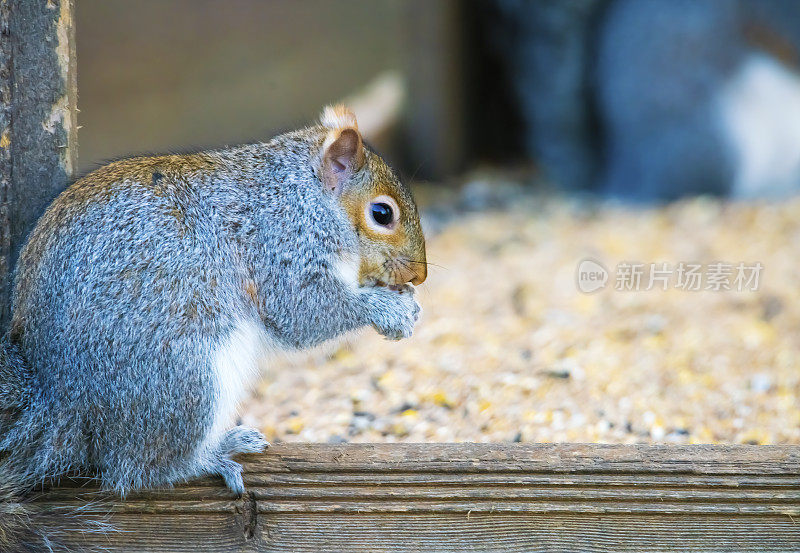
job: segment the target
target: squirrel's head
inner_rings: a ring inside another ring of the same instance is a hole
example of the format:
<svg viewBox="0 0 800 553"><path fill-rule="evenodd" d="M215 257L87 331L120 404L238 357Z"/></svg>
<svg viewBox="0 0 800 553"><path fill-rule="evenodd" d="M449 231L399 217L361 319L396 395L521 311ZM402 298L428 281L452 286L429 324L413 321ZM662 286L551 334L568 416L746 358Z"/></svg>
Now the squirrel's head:
<svg viewBox="0 0 800 553"><path fill-rule="evenodd" d="M425 244L417 209L410 191L397 177L381 158L365 148L354 113L343 106L326 107L320 120L326 134L321 153L320 174L325 190L335 195L354 226L359 239L360 259L358 277L360 285L376 285L399 286L409 282L416 285L423 282L427 275Z"/></svg>

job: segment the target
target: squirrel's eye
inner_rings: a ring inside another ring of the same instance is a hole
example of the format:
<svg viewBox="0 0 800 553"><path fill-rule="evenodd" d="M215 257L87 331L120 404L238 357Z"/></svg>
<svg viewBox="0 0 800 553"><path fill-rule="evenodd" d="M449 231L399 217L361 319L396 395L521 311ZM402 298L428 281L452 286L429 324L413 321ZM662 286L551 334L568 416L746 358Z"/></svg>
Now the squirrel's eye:
<svg viewBox="0 0 800 553"><path fill-rule="evenodd" d="M396 232L401 214L400 208L395 200L391 197L387 195L379 195L364 203L364 219L367 226L372 232L380 234L389 235Z"/></svg>
<svg viewBox="0 0 800 553"><path fill-rule="evenodd" d="M386 203L380 202L378 203L372 203L370 211L373 220L378 224L382 226L389 226L393 222L394 214L391 206Z"/></svg>

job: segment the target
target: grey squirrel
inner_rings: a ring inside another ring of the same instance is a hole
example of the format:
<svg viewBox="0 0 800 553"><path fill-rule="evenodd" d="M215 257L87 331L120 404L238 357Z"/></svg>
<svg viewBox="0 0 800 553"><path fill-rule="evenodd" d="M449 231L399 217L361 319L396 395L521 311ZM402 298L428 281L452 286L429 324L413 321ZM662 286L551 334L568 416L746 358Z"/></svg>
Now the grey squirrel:
<svg viewBox="0 0 800 553"><path fill-rule="evenodd" d="M262 451L268 444L257 430L233 425L237 403L255 376L257 359L272 352L307 348L369 324L389 339L409 337L421 311L412 288L427 279L425 243L413 197L382 159L365 147L353 113L343 106L325 108L318 125L279 136L268 142L194 154L131 158L111 163L75 182L52 203L34 229L21 253L15 275L11 324L0 357L0 550L25 550L18 540L26 514L18 500L37 483L76 471L94 471L104 488L123 494L135 488L165 486L206 474L220 475L234 494L244 493L240 465L231 459L233 454Z"/></svg>

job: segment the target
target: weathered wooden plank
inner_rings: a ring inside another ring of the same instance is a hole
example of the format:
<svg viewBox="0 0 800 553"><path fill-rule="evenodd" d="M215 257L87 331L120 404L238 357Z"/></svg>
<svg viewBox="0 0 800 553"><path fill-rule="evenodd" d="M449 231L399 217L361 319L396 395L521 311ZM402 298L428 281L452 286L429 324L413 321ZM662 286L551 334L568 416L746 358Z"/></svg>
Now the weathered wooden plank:
<svg viewBox="0 0 800 553"><path fill-rule="evenodd" d="M297 447L304 455L293 456L291 446L281 455L269 454L250 460L250 472L345 471L373 471L452 472L459 473L508 471L513 472L587 472L608 473L633 471L637 473L676 472L699 474L739 474L751 472L761 474L784 474L787 469L800 467L800 448L793 446L732 446L698 445L694 446L573 444L524 444L516 445L492 444L348 444L336 446L324 444L307 444Z"/></svg>
<svg viewBox="0 0 800 553"><path fill-rule="evenodd" d="M356 521L351 518L307 515L288 519L278 517L263 522L258 538L264 544L259 551L328 552L348 551L353 552L401 551L427 552L590 552L705 551L729 552L756 551L792 551L797 549L797 527L788 519L757 519L741 517L733 524L720 524L718 520L707 518L627 515L607 516L569 516L559 515L519 516L503 514L473 514L469 517L461 515L438 515L397 517L363 516Z"/></svg>
<svg viewBox="0 0 800 553"><path fill-rule="evenodd" d="M0 4L0 328L4 328L9 316L10 298L10 276L14 261L27 235L48 204L67 184L76 165L77 147L76 101L77 97L75 38L73 20L74 0L3 0Z"/></svg>
<svg viewBox="0 0 800 553"><path fill-rule="evenodd" d="M88 486L87 480L73 480L41 494L31 505L46 511L65 543L73 547L101 547L107 551L331 551L475 551L498 552L535 551L787 551L800 549L800 446L611 446L597 445L409 444L353 445L287 444L275 446L263 455L243 457L248 495L240 500L231 496L216 479L207 478L173 490L135 493L123 501ZM79 520L101 520L115 528L88 533L77 531Z"/></svg>

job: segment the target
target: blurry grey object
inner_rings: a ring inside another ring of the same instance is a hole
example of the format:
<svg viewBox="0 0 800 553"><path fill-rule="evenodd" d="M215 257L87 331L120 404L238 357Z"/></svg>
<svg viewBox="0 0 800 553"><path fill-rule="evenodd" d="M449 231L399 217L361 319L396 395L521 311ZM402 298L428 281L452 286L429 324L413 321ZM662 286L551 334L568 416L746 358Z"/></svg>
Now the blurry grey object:
<svg viewBox="0 0 800 553"><path fill-rule="evenodd" d="M582 0L527 2L518 0L496 0L508 32L505 42L498 42L507 56L525 130L527 152L560 187L594 189L616 197L638 200L668 200L691 194L730 194L737 197L779 197L800 191L800 78L796 72L800 42L800 2L793 0Z"/></svg>
<svg viewBox="0 0 800 553"><path fill-rule="evenodd" d="M800 191L800 77L772 58L761 55L753 55L748 57L736 74L726 85L719 98L725 145L732 151L734 175L731 190L732 195L739 198L784 197Z"/></svg>
<svg viewBox="0 0 800 553"><path fill-rule="evenodd" d="M596 77L598 106L604 130L605 170L602 186L609 194L637 199L670 199L697 192L722 194L727 192L733 177L734 155L725 147L717 109L718 97L728 79L732 77L742 56L736 34L737 21L736 6L733 2L686 0L620 0L611 5L600 31Z"/></svg>
<svg viewBox="0 0 800 553"><path fill-rule="evenodd" d="M746 39L750 48L734 76L726 85L721 98L721 105L725 132L736 159L732 195L743 198L766 197L783 197L800 191L800 72L800 2L793 0L762 0L742 3L742 16Z"/></svg>
<svg viewBox="0 0 800 553"><path fill-rule="evenodd" d="M522 0L497 0L498 11L502 19L502 32L494 33L495 46L508 54L506 61L511 68L512 84L520 105L520 115L523 120L525 149L559 185L569 188L582 188L591 180L596 164L592 146L592 129L589 108L587 69L592 26L602 4L602 0L570 0L533 2Z"/></svg>
<svg viewBox="0 0 800 553"><path fill-rule="evenodd" d="M800 26L778 28L775 22L800 21L797 2L734 2L686 0L618 0L611 4L599 32L596 80L598 108L604 133L605 171L601 185L609 194L637 199L672 199L693 193L729 194L740 197L782 197L800 189L800 77L767 49L780 42L787 47L800 36Z"/></svg>

